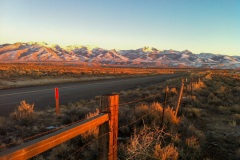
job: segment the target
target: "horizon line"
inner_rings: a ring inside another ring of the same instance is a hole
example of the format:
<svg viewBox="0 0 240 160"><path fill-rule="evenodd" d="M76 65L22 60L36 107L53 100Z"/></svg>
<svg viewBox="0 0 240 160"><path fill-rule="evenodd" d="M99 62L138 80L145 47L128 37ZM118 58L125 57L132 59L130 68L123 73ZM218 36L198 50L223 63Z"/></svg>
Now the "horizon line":
<svg viewBox="0 0 240 160"><path fill-rule="evenodd" d="M67 45L55 43L51 43L44 41L33 41L23 42L17 41L19 42L8 43L4 43L0 44L1 45L8 44L13 45L11 44L22 43L27 43L25 44L33 43L33 44L35 43L43 46L45 42L46 46L49 45L57 45L64 48L65 47L75 46L88 47L86 46L92 47L99 48L107 50L115 50L119 51L124 50L134 50L143 49L144 47L157 49L159 51L171 50L176 51L182 52L183 51L189 51L194 54L199 54L203 53L208 54L220 55L235 56L240 56L240 55L233 55L217 53L207 52L201 52L197 53L193 52L192 51L188 49L182 50L178 50L170 48L171 49L164 49L160 50L156 47L150 46L145 45L145 46L138 48L133 49L135 48L124 49L114 48L110 47L112 48L109 48L101 47L97 45L85 44L69 44Z"/></svg>

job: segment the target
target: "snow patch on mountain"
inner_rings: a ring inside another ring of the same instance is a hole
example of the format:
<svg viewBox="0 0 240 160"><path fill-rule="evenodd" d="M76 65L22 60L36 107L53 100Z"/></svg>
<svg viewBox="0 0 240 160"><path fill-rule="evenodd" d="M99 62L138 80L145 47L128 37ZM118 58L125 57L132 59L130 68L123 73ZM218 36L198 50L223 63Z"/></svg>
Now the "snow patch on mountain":
<svg viewBox="0 0 240 160"><path fill-rule="evenodd" d="M125 65L129 66L160 67L162 66L167 67L199 67L222 68L240 68L240 56L231 56L208 53L193 54L191 51L187 50L181 51L171 50L165 50L161 51L155 48L151 47L145 47L134 50L114 50L116 49L109 50L97 47L98 46L82 45L74 45L70 46L62 47L56 44L50 44L43 42L34 42L22 43L18 43L10 44L4 44L0 45L0 61L27 61L74 61L87 63L110 64Z"/></svg>

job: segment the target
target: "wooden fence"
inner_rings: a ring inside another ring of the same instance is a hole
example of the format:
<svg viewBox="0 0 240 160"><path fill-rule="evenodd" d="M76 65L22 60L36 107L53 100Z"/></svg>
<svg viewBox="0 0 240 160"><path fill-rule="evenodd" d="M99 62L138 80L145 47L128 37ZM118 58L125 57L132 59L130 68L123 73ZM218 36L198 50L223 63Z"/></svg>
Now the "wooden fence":
<svg viewBox="0 0 240 160"><path fill-rule="evenodd" d="M118 115L119 95L113 94L109 94L111 95L106 95L102 96L101 107L101 113L98 115L89 119L80 122L59 130L57 131L36 139L15 147L7 150L0 153L0 160L23 160L28 159L46 151L54 147L75 137L91 129L99 126L99 137L98 159L103 160L117 160L117 148L118 126Z"/></svg>
<svg viewBox="0 0 240 160"><path fill-rule="evenodd" d="M101 96L101 101L100 114L96 116L91 118L74 124L44 136L15 147L7 150L0 153L0 160L23 160L28 159L46 151L56 146L90 130L94 128L99 126L98 151L98 160L117 160L117 150L118 128L118 117L119 99L119 95L115 94L105 95ZM175 116L177 116L182 97L184 88L184 83L186 83L183 78L178 99L176 106ZM161 126L163 125L164 115L164 107L166 107L168 87L166 87L165 100L163 110L162 118L162 122ZM192 78L190 82L191 92L192 96L192 84L194 80ZM140 101L136 100L130 103ZM139 100L146 99L145 97ZM56 114L59 115L59 110ZM198 77L198 81L200 80ZM57 103L57 97L56 100ZM127 104L131 102L126 103Z"/></svg>

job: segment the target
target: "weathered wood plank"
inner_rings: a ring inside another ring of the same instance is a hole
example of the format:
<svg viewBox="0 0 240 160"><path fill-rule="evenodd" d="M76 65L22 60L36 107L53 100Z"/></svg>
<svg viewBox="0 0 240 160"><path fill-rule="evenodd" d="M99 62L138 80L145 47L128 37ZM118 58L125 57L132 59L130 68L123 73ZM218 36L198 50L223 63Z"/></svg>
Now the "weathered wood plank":
<svg viewBox="0 0 240 160"><path fill-rule="evenodd" d="M7 150L0 153L0 160L24 160L35 156L62 143L71 139L91 129L100 125L109 120L109 115L107 114L101 114L99 115L94 117L80 122L54 132L44 136L36 139L32 141L27 142L23 144Z"/></svg>

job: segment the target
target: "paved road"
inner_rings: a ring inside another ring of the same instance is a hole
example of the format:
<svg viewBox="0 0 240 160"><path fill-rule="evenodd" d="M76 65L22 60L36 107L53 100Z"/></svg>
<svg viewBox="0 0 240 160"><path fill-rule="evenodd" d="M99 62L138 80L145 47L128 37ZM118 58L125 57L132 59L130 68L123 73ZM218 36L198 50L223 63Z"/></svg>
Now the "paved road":
<svg viewBox="0 0 240 160"><path fill-rule="evenodd" d="M126 78L106 80L93 81L89 82L84 82L63 84L49 85L29 87L9 89L0 90L0 116L6 116L14 110L19 104L20 100L26 100L27 103L34 103L36 110L40 110L48 106L55 106L54 92L54 88L57 87L59 88L60 98L60 104L66 104L70 102L74 102L83 99L92 98L98 95L104 94L108 94L114 92L118 92L122 90L127 90L135 88L139 86L145 86L163 82L168 79L182 76L182 74L175 74L173 75L161 75L137 78Z"/></svg>

